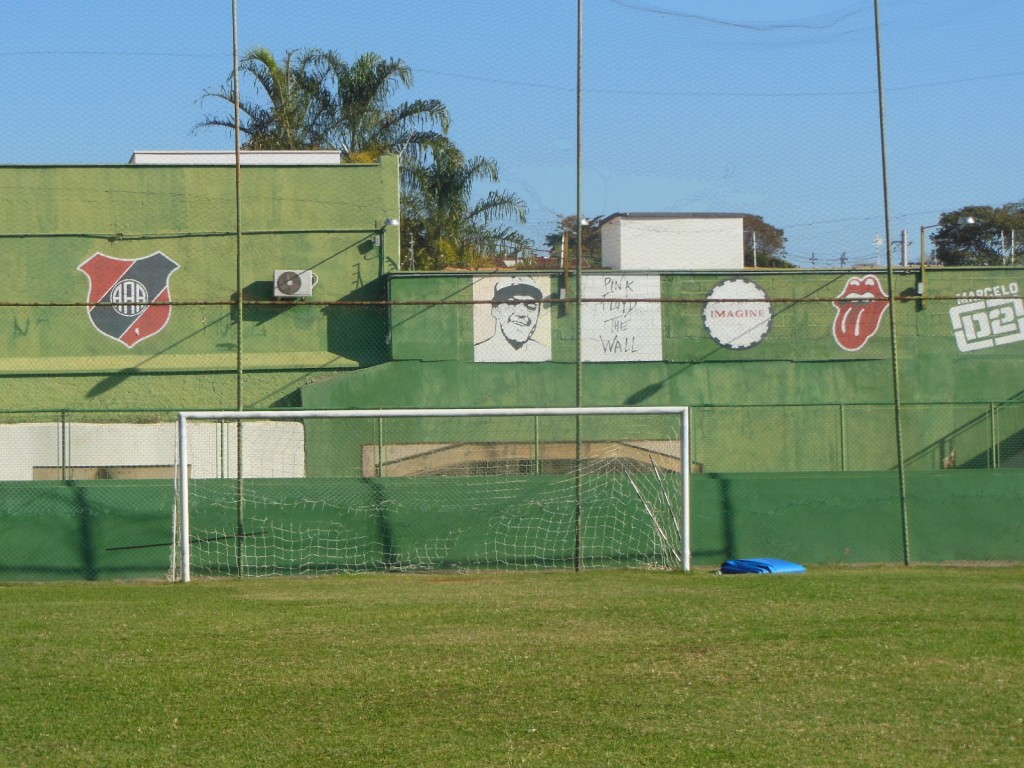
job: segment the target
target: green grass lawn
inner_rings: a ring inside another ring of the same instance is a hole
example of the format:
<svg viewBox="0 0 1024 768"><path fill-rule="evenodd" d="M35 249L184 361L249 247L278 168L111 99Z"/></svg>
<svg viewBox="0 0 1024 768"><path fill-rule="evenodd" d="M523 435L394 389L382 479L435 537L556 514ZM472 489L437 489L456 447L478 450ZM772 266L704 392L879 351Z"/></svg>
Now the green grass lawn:
<svg viewBox="0 0 1024 768"><path fill-rule="evenodd" d="M627 571L445 575L382 575L154 583L0 584L0 766L943 766L1024 765L1024 568L812 568L806 575L744 576Z"/></svg>

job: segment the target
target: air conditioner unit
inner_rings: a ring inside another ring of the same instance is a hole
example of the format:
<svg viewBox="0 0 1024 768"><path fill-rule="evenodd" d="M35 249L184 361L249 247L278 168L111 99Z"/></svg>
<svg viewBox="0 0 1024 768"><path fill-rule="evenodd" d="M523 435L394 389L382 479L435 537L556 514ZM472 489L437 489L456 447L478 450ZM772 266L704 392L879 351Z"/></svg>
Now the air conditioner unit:
<svg viewBox="0 0 1024 768"><path fill-rule="evenodd" d="M299 298L312 296L313 290L318 281L317 276L311 270L297 270L279 269L274 272L273 293L275 298Z"/></svg>

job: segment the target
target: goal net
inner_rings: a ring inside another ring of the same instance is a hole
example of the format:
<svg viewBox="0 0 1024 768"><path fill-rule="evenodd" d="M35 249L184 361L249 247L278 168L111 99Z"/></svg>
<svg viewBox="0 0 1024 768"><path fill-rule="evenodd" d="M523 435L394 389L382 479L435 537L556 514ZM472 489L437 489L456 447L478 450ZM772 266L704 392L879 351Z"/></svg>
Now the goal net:
<svg viewBox="0 0 1024 768"><path fill-rule="evenodd" d="M250 576L378 571L632 567L689 569L689 425L686 407L622 407L339 411L183 412L179 414L177 484L171 577L187 582L194 576Z"/></svg>

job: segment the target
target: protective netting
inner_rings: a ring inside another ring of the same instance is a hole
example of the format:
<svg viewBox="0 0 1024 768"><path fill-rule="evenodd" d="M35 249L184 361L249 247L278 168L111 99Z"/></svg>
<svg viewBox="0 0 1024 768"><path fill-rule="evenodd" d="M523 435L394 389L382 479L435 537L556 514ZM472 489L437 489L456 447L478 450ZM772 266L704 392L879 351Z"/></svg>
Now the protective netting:
<svg viewBox="0 0 1024 768"><path fill-rule="evenodd" d="M233 520L211 528L210 518L223 517L218 510L234 515L238 498L213 499L198 481L191 496L197 515L191 529L192 574L257 576L279 574L301 575L369 571L573 568L577 525L574 496L576 489L571 474L545 481L494 475L450 482L403 480L379 481L378 498L370 505L359 491L324 490L325 483L307 482L303 498L287 502L269 491L247 489L242 504L245 516L242 532ZM585 567L612 565L623 567L680 567L679 474L629 473L607 466L589 466L581 486L583 517L579 522L582 547L579 564ZM289 490L280 486L273 490L287 494Z"/></svg>
<svg viewBox="0 0 1024 768"><path fill-rule="evenodd" d="M269 472L260 470L268 446L282 442L273 432L291 436L304 422L228 420L214 424L191 420L186 459L190 468L187 536L191 551L191 575L258 575L453 568L561 568L605 566L683 567L682 447L679 415L582 416L577 447L575 417L524 416L429 417L418 418L305 418L304 454L297 465L282 459ZM203 468L224 466L224 452L241 456L242 478L233 466L225 478L202 477ZM467 434L488 433L488 441L464 441Z"/></svg>

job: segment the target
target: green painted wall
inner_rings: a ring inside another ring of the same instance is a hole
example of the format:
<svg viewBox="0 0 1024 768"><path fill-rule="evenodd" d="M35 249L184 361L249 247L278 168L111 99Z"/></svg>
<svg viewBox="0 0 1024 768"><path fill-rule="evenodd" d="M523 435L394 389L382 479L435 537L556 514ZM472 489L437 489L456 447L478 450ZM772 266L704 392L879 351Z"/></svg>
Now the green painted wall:
<svg viewBox="0 0 1024 768"><path fill-rule="evenodd" d="M139 481L127 482L0 482L0 580L43 580L159 578L169 572L171 549L170 511L173 507L174 490L171 481Z"/></svg>
<svg viewBox="0 0 1024 768"><path fill-rule="evenodd" d="M383 157L379 165L301 166L244 166L241 173L241 239L236 238L235 168L204 166L0 167L0 258L5 278L0 284L0 376L4 376L4 408L143 408L234 407L237 352L236 263L240 266L245 305L242 338L245 402L250 408L298 401L297 390L311 376L385 360L385 313L352 306L329 306L323 303L383 298L382 274L397 267L398 229L384 226L385 219L398 216L398 165L396 157ZM165 329L131 348L95 330L86 314L89 280L78 267L97 252L119 259L137 259L160 251L181 266L169 279L173 308ZM274 301L272 291L274 269L312 269L319 278L312 300Z"/></svg>
<svg viewBox="0 0 1024 768"><path fill-rule="evenodd" d="M836 339L837 299L850 279L864 280L869 272L783 271L724 274L665 274L660 277L661 325L638 330L661 335L663 361L584 363L581 369L584 405L693 405L693 457L711 472L766 471L890 470L896 466L891 348L887 308L881 315L876 332L857 349L844 349ZM912 470L938 469L955 449L961 468L1003 465L1024 448L1024 354L1024 317L1015 317L1017 331L991 335L992 344L963 349L956 336L965 326L958 313L970 293L988 294L998 303L982 307L984 322L994 324L1005 308L998 300L1020 296L1021 269L934 269L926 275L926 300L917 300L918 270L901 270L895 274L895 307L905 463ZM474 363L474 280L494 274L390 275L393 362L323 380L302 388L303 406L313 408L568 406L576 405L576 309L551 302L551 363ZM741 350L715 342L704 323L708 294L725 280L755 282L772 303L772 326L761 342ZM325 425L314 431L309 455L340 463L337 425ZM537 273L534 277L554 299L563 282L560 273ZM432 439L463 440L450 425ZM885 272L876 275L884 287Z"/></svg>
<svg viewBox="0 0 1024 768"><path fill-rule="evenodd" d="M294 406L325 408L575 406L575 314L551 302L551 363L473 363L475 273L396 274L400 233L383 222L398 215L398 159L385 157L378 166L246 167L241 171L241 239L235 235L235 169L225 166L0 167L0 354L0 407L6 420L56 420L56 411L106 412L125 419L144 418L134 412L235 407L238 384L236 265L241 265L243 401L247 408ZM810 562L900 560L901 550L899 494L895 485L889 316L859 349L845 350L835 341L836 300L849 280L868 273L813 270L661 275L659 323L636 331L659 336L663 359L641 362L586 362L582 367L584 405L693 405L694 457L706 471L694 476L696 548L705 564L730 556L775 555ZM916 298L917 270L896 270L895 309L914 559L1020 559L1024 554L1015 471L935 472L954 448L961 467L984 468L1019 454L1024 433L1024 322L1004 300L1020 298L1021 268L930 270L924 302ZM11 483L0 486L0 578L160 576L166 569L172 487L103 481L89 483ZM95 253L132 260L158 251L181 265L170 281L173 309L166 329L130 349L93 329L86 311L88 280L78 267ZM773 305L770 332L757 344L737 350L717 343L704 325L708 294L725 281L755 282ZM358 461L360 448L376 439L369 425L339 440L336 424L310 427L307 448L310 473L327 476ZM270 281L276 268L312 269L320 278L312 301L274 302ZM409 439L461 440L476 434L478 426L431 423ZM385 478L375 492L411 499L425 492L421 481ZM554 300L562 285L559 273L538 274ZM982 298L968 322L957 314L973 292ZM962 333L978 334L964 349ZM389 295L391 307L373 304Z"/></svg>
<svg viewBox="0 0 1024 768"><path fill-rule="evenodd" d="M884 361L866 361L856 366L844 364L828 380L836 389L819 388L816 398L796 399L793 394L803 383L810 389L815 382L800 382L799 376L828 375L819 369L802 371L793 363L761 361L738 366L697 366L677 368L665 363L629 363L630 378L624 378L621 364L588 364L584 375L588 403L602 405L692 405L694 459L713 471L881 470L896 466L890 371ZM355 408L536 406L567 407L574 405L575 369L571 364L514 365L401 361L324 380L302 389L304 408ZM1024 426L1024 404L933 404L905 405L902 415L905 459L911 469L938 469L953 447L957 448L961 467L993 467L988 455L1003 442L1003 460L1020 450L1020 434ZM357 451L359 446L343 447L336 434L350 427L324 422L311 431L310 456L329 455L331 463L354 461L338 457L343 450ZM466 439L463 428L437 424L433 439L450 442ZM652 381L649 387L638 387L635 382ZM993 429L1000 436L993 447ZM856 374L870 379L862 384Z"/></svg>
<svg viewBox="0 0 1024 768"><path fill-rule="evenodd" d="M894 473L745 473L693 476L693 554L696 567L711 567L733 557L778 557L806 563L901 562L904 553L899 503L893 496ZM93 481L60 483L0 483L0 580L162 578L169 572L173 484L168 481ZM298 480L252 481L253 499L272 498L270 508L250 508L250 520L273 514L286 527L341 525L362 541L362 553L399 565L419 551L437 551L437 541L455 531L485 531L514 503L508 499L495 500L492 511L479 498L469 517L450 503L459 481L430 478L383 479L318 481ZM1024 493L1016 470L910 473L909 482L919 501L908 523L911 562L1020 560L1024 547ZM210 530L234 530L234 512L229 508L196 509L196 519ZM474 565L462 559L481 551L481 539L464 537L447 553L449 565ZM347 507L309 504L311 484L328 497L349 499ZM520 505L525 511L551 478L540 477ZM388 526L369 510L375 505L388 511ZM537 527L533 534L546 540L551 531ZM523 532L522 552L534 544ZM551 552L547 540L535 542ZM213 485L226 481L201 481Z"/></svg>
<svg viewBox="0 0 1024 768"><path fill-rule="evenodd" d="M640 333L661 334L664 365L626 362L616 364L618 385L609 388L600 374L584 375L587 405L654 404L664 401L693 404L750 403L875 402L892 398L889 320L885 313L876 333L854 352L841 348L832 334L838 310L833 304L849 278L874 274L885 284L885 273L778 270L771 272L665 274L661 276L661 328L641 328ZM931 269L926 278L927 301L914 300L919 271L902 269L895 277L895 314L903 398L909 402L967 402L1011 399L1024 392L1024 347L1019 336L1009 343L1006 335L990 347L963 352L958 347L951 313L961 293L998 288L1024 286L1024 272L1019 268ZM473 281L478 275L402 275L390 276L390 293L393 300L393 360L473 362ZM760 286L772 304L771 328L762 342L744 349L731 349L716 342L706 330L703 315L709 293L725 280L747 280ZM552 331L552 363L573 363L575 359L575 314L552 305L550 312ZM491 397L491 404L524 405L515 385L476 395L476 399ZM536 274L548 284L553 298L562 284L561 274ZM515 382L514 364L490 364ZM425 399L410 387L408 395L421 405ZM600 366L589 362L585 372Z"/></svg>

